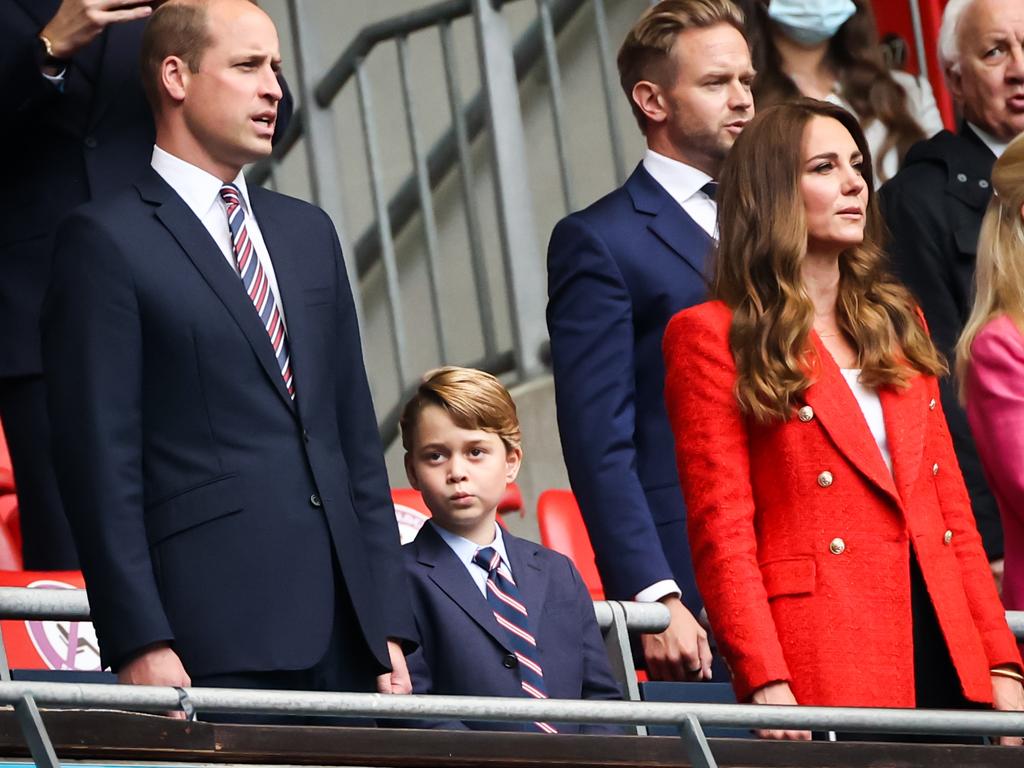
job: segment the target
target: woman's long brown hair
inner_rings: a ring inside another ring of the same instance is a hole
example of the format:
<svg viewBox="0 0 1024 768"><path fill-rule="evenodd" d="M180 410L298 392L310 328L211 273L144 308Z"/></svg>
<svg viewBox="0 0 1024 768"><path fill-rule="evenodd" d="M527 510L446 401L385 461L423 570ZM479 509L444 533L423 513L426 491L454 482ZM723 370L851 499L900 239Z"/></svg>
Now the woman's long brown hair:
<svg viewBox="0 0 1024 768"><path fill-rule="evenodd" d="M840 284L837 311L839 326L857 350L862 384L871 387L906 387L916 372L941 375L946 368L923 328L910 293L887 273L880 243L883 228L873 187L870 152L856 117L846 110L822 101L804 98L761 111L739 136L723 166L717 195L720 239L713 264L712 295L734 310L729 340L737 368L736 393L742 410L760 422L786 421L816 374L817 364L810 339L815 309L802 281L801 269L808 239L800 181L805 161L803 148L805 129L814 117L835 119L849 131L863 156L868 198L864 242L845 251L839 257Z"/></svg>
<svg viewBox="0 0 1024 768"><path fill-rule="evenodd" d="M877 119L887 128L888 136L877 154L882 158L895 146L900 166L908 150L916 142L927 137L907 106L905 90L890 74L880 51L874 16L869 4L863 0L854 0L858 10L839 30L830 41L827 56L838 76L841 97L849 104L865 126L873 119ZM758 74L752 86L756 105L760 109L800 97L800 92L793 80L783 71L781 57L773 42L766 4L755 0L750 19L750 39Z"/></svg>

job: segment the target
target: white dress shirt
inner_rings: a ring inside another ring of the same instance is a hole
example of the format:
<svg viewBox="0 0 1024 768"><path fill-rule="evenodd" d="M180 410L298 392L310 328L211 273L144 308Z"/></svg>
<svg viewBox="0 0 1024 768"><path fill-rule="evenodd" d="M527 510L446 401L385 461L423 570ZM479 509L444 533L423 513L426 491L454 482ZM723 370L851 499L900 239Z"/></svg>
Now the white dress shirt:
<svg viewBox="0 0 1024 768"><path fill-rule="evenodd" d="M862 369L842 368L841 372L855 397L884 460L892 474L892 460L888 442L883 410L879 396L876 390L865 387L859 380Z"/></svg>
<svg viewBox="0 0 1024 768"><path fill-rule="evenodd" d="M709 236L717 240L717 207L715 201L701 190L703 186L713 180L711 176L693 167L658 153L648 148L643 159L643 167L655 180Z"/></svg>
<svg viewBox="0 0 1024 768"><path fill-rule="evenodd" d="M227 217L226 205L219 195L224 182L200 168L154 146L151 166L174 190L192 211L210 234L233 272L238 273ZM247 233L260 260L282 313L282 321L286 320L286 314L271 258L249 202L244 174L240 172L233 182L238 187L245 216Z"/></svg>
<svg viewBox="0 0 1024 768"><path fill-rule="evenodd" d="M473 559L478 551L483 547L436 524L432 519L428 521L466 568L482 595L486 598L486 585L488 573L485 569L474 563ZM502 559L497 570L514 584L509 561L503 540L500 526L495 524L495 533L494 540L488 545L497 551Z"/></svg>
<svg viewBox="0 0 1024 768"><path fill-rule="evenodd" d="M981 129L973 123L969 122L967 124L970 128L994 154L997 159L1000 158L1007 148L1010 143L1001 141L987 132Z"/></svg>

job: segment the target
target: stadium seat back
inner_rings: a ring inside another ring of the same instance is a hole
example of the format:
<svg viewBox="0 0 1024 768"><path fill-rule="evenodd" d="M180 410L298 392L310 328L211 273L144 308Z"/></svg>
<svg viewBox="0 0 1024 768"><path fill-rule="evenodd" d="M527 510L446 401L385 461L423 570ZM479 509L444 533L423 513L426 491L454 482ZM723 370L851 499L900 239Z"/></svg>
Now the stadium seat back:
<svg viewBox="0 0 1024 768"><path fill-rule="evenodd" d="M542 544L563 554L571 559L581 574L593 600L605 600L603 585L596 566L594 552L577 503L571 491L562 489L551 489L543 492L538 499L538 521Z"/></svg>

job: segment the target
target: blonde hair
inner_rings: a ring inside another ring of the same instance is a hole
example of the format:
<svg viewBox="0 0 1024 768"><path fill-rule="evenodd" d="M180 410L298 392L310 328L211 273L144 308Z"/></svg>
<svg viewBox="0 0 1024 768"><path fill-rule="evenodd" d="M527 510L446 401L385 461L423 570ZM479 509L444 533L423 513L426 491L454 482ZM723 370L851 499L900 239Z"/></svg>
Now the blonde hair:
<svg viewBox="0 0 1024 768"><path fill-rule="evenodd" d="M497 378L490 374L476 369L447 366L428 371L417 390L403 408L399 423L405 452L411 451L416 427L420 414L426 406L435 405L445 410L456 425L464 429L480 430L496 434L508 450L521 449L521 431L515 404L510 394Z"/></svg>
<svg viewBox="0 0 1024 768"><path fill-rule="evenodd" d="M994 194L990 201L981 226L974 279L974 300L972 310L956 346L956 373L961 401L966 402L966 376L971 356L971 345L982 328L996 316L1005 314L1024 332L1024 221L1022 211L1024 204L1024 135L1012 141L993 167L991 181Z"/></svg>
<svg viewBox="0 0 1024 768"><path fill-rule="evenodd" d="M806 253L808 234L800 188L804 130L815 117L835 119L849 131L864 159L864 182L869 194L863 242L842 252L839 257L840 284L836 310L840 327L856 348L863 385L906 387L916 372L939 375L945 367L922 326L909 292L887 274L880 244L883 229L873 185L870 151L856 117L846 110L822 101L803 98L761 111L738 137L721 170L718 200L720 242L715 256L711 294L733 310L730 343L737 369L736 395L742 411L761 423L789 420L800 394L810 387L818 365L809 339L815 310L802 281L801 266Z"/></svg>
<svg viewBox="0 0 1024 768"><path fill-rule="evenodd" d="M639 81L649 81L665 87L675 81L676 74L672 54L673 47L680 33L692 28L707 28L723 23L733 26L747 39L743 11L731 0L663 0L645 10L628 33L618 52L617 61L621 86L642 132L646 130L646 117L633 100L632 91Z"/></svg>

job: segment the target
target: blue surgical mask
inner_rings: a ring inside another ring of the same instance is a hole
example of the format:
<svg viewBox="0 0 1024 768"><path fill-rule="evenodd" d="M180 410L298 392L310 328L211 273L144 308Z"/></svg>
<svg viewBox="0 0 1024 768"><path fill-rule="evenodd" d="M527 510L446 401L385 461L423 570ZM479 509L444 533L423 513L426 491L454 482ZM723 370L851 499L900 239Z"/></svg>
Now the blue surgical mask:
<svg viewBox="0 0 1024 768"><path fill-rule="evenodd" d="M806 46L815 46L831 38L856 11L856 7L852 0L770 0L768 15L780 28L783 33L793 41Z"/></svg>

